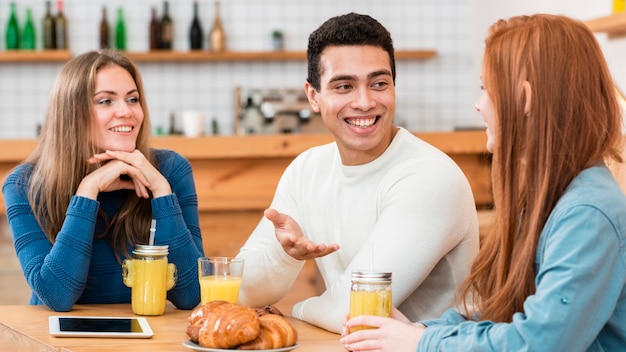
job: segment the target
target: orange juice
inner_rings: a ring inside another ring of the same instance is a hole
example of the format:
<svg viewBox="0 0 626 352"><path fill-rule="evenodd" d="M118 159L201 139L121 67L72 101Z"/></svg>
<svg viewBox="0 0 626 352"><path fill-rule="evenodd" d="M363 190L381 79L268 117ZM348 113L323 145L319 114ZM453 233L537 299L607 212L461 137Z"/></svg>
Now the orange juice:
<svg viewBox="0 0 626 352"><path fill-rule="evenodd" d="M173 287L177 278L176 266L168 262L167 257L161 254L151 256L143 254L136 259L128 259L123 261L123 281L126 286L131 287L131 305L133 313L140 315L162 315L165 310L167 291Z"/></svg>
<svg viewBox="0 0 626 352"><path fill-rule="evenodd" d="M201 305L214 300L222 300L234 303L238 302L239 291L242 282L242 278L238 276L226 275L213 275L209 276L203 276L199 278L201 290Z"/></svg>
<svg viewBox="0 0 626 352"><path fill-rule="evenodd" d="M390 317L391 313L392 297L391 290L376 290L374 291L351 291L350 296L350 318L362 315L370 315L386 317ZM362 329L371 328L366 326L351 328L351 332Z"/></svg>
<svg viewBox="0 0 626 352"><path fill-rule="evenodd" d="M386 317L391 317L392 299L391 272L355 271L352 274L352 280L350 296L350 310L349 317L351 318L363 315L370 315ZM350 333L357 330L373 328L369 326L358 326L350 329Z"/></svg>

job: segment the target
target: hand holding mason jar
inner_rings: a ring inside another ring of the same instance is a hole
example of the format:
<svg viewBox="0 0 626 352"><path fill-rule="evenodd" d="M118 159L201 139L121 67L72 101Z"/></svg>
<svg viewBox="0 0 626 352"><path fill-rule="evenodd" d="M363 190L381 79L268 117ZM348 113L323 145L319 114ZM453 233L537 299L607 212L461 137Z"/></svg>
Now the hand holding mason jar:
<svg viewBox="0 0 626 352"><path fill-rule="evenodd" d="M350 296L350 308L349 319L361 315L371 315L385 317L391 317L392 297L392 290L391 286L392 278L392 272L353 271L352 276L352 280ZM349 329L351 333L358 330L372 328L368 326L360 326Z"/></svg>

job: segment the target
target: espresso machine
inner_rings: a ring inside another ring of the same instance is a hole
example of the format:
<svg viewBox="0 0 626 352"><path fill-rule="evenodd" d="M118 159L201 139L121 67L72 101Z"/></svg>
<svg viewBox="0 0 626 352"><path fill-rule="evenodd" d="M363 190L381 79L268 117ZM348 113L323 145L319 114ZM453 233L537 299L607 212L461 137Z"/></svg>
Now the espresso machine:
<svg viewBox="0 0 626 352"><path fill-rule="evenodd" d="M235 130L237 135L268 134L313 133L322 133L326 132L321 120L321 116L311 110L308 100L302 88L245 88L237 87L235 91Z"/></svg>

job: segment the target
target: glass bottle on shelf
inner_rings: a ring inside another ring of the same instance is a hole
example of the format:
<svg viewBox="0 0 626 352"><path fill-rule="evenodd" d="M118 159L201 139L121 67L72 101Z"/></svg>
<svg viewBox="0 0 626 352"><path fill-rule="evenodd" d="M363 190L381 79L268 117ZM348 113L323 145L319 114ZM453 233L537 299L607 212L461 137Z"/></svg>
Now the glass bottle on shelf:
<svg viewBox="0 0 626 352"><path fill-rule="evenodd" d="M57 15L55 20L56 28L56 48L60 50L68 50L67 22L68 22L64 15L63 8L63 0L57 0Z"/></svg>
<svg viewBox="0 0 626 352"><path fill-rule="evenodd" d="M176 126L176 117L174 112L171 112L169 117L170 123L168 134L171 135L179 135L178 130Z"/></svg>
<svg viewBox="0 0 626 352"><path fill-rule="evenodd" d="M215 17L212 30L211 30L209 39L210 41L210 50L213 52L222 52L226 50L226 38L221 19L220 12L220 4L219 0L215 0Z"/></svg>
<svg viewBox="0 0 626 352"><path fill-rule="evenodd" d="M43 20L42 30L43 34L43 45L44 49L51 50L56 49L56 29L55 20L51 13L51 1L46 1L46 11Z"/></svg>
<svg viewBox="0 0 626 352"><path fill-rule="evenodd" d="M211 121L211 126L212 134L215 135L219 135L220 133L219 125L218 121L216 117L213 117Z"/></svg>
<svg viewBox="0 0 626 352"><path fill-rule="evenodd" d="M25 50L34 50L36 47L36 40L35 29L32 18L32 12L30 8L26 8L26 18L24 27L23 32L23 36L21 48Z"/></svg>
<svg viewBox="0 0 626 352"><path fill-rule="evenodd" d="M108 23L106 7L102 6L102 12L99 33L100 31L99 43L99 47L102 49L111 47L110 46L110 38L109 23Z"/></svg>
<svg viewBox="0 0 626 352"><path fill-rule="evenodd" d="M164 12L161 21L161 35L160 37L161 49L171 50L173 46L173 23L171 18L169 14L169 8L168 1L164 1L163 6Z"/></svg>
<svg viewBox="0 0 626 352"><path fill-rule="evenodd" d="M151 10L151 19L149 27L149 46L150 50L156 50L161 48L160 40L161 32L159 19L157 17L157 12L156 8L152 7Z"/></svg>
<svg viewBox="0 0 626 352"><path fill-rule="evenodd" d="M16 50L20 48L19 26L17 20L16 10L16 6L15 2L10 2L10 8L9 19L6 28L6 50Z"/></svg>
<svg viewBox="0 0 626 352"><path fill-rule="evenodd" d="M192 23L190 29L189 35L190 45L191 50L202 50L203 35L203 31L200 22L198 14L198 2L194 0L193 5L193 16Z"/></svg>
<svg viewBox="0 0 626 352"><path fill-rule="evenodd" d="M123 9L119 6L117 10L117 15L115 31L115 47L117 50L124 51L126 50L126 30L124 18L123 13Z"/></svg>

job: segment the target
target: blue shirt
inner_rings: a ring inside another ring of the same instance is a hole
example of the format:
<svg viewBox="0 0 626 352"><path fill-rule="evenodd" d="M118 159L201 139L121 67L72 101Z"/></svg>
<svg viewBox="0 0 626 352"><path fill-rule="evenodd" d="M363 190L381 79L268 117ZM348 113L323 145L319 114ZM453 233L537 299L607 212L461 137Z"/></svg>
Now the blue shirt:
<svg viewBox="0 0 626 352"><path fill-rule="evenodd" d="M22 164L15 168L4 182L2 190L16 253L27 281L32 290L31 304L44 304L54 311L69 311L74 304L113 303L130 303L130 289L122 282L122 269L108 240L108 236L93 236L104 231L104 223L97 213L100 208L110 218L116 213L127 195L135 190L123 190L99 193L98 201L76 195L71 198L63 225L53 245L44 234L35 217L27 199L28 185L34 164ZM198 204L191 164L174 151L154 149L158 170L169 181L173 194L151 199L153 218L157 220L155 245L169 245L168 261L177 265L178 279L174 288L168 291L167 298L180 309L192 309L200 302L200 291L197 276L197 258L204 255L198 217Z"/></svg>
<svg viewBox="0 0 626 352"><path fill-rule="evenodd" d="M423 322L427 327L417 349L419 351L626 351L626 198L608 169L602 165L585 170L573 180L549 217L539 239L535 260L536 274L536 292L525 300L523 312L515 313L511 323L496 323L489 321L467 321L454 310L447 311L440 319Z"/></svg>

